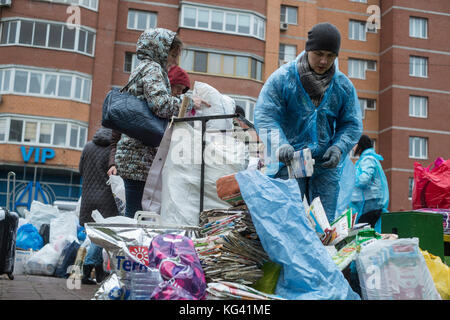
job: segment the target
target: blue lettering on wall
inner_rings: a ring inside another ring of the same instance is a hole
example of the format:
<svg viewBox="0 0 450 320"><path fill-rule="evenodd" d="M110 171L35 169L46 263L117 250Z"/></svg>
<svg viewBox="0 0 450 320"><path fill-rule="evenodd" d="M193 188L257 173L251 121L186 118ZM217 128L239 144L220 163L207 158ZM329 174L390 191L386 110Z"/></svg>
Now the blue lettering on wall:
<svg viewBox="0 0 450 320"><path fill-rule="evenodd" d="M20 146L22 157L25 163L29 162L34 151L34 163L45 163L47 159L53 159L55 155L55 151L53 149L47 148L43 148L42 150L38 147L30 147L28 151L26 150L25 146Z"/></svg>

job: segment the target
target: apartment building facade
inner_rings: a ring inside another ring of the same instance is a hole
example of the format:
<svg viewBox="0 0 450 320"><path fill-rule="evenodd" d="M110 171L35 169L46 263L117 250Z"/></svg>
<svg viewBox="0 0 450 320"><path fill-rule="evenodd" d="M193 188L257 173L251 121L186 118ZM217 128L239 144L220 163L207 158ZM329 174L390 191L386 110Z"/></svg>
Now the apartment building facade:
<svg viewBox="0 0 450 320"><path fill-rule="evenodd" d="M0 4L0 93L2 97L0 107L0 205L10 204L15 210L29 209L33 200L51 203L56 200L76 201L80 197L82 182L77 168L83 147L101 125L101 110L105 94L113 87L121 87L127 82L131 72L138 62L135 54L137 38L146 28L161 27L177 31L185 46L179 64L189 72L192 87L196 81L205 82L235 99L236 103L245 109L249 120L253 117L254 104L262 87L266 29L266 1L210 1L206 0L197 2L170 0L160 1L122 0L12 0ZM10 192L7 200L8 187Z"/></svg>
<svg viewBox="0 0 450 320"><path fill-rule="evenodd" d="M449 46L443 31L450 25L450 9L446 0L436 0L429 6L417 0L256 0L172 0L158 1L136 0L13 0L0 7L0 93L2 97L0 107L0 206L6 203L7 173L14 170L17 182L14 202L20 207L27 207L32 200L77 200L81 193L81 182L77 168L82 149L100 125L103 99L110 88L123 86L138 62L135 53L137 39L144 29L162 27L177 31L185 44L179 64L189 72L192 87L196 81L205 82L235 99L236 103L245 109L247 118L252 122L255 103L265 80L282 64L293 59L304 49L308 30L317 23L327 21L337 25L342 36L338 66L355 85L364 117L364 133L374 139L377 151L384 157L383 166L389 181L391 199L390 210L407 210L411 208L410 198L414 161L427 165L439 156L449 158L449 126L442 119L449 118ZM79 13L80 25L73 28L67 22L73 22Z"/></svg>

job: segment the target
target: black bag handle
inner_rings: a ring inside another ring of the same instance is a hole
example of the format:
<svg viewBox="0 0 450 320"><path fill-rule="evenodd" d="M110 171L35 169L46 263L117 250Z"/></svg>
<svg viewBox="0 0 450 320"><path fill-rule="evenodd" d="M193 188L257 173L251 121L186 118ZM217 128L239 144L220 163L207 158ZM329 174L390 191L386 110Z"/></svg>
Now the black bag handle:
<svg viewBox="0 0 450 320"><path fill-rule="evenodd" d="M141 70L134 76L136 77L134 77L130 80L128 82L124 87L119 90L120 94L121 93L128 91L128 88L137 81L139 75L140 77L142 73L142 70Z"/></svg>

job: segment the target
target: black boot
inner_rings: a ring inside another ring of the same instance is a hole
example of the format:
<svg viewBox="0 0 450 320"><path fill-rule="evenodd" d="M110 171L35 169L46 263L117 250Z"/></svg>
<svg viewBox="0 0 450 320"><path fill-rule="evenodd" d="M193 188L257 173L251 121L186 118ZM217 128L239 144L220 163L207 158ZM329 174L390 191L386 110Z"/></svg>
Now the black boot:
<svg viewBox="0 0 450 320"><path fill-rule="evenodd" d="M91 285L96 284L96 282L90 279L90 277L92 270L95 267L92 265L83 265L83 276L81 281L83 285L84 284Z"/></svg>
<svg viewBox="0 0 450 320"><path fill-rule="evenodd" d="M105 272L102 265L97 265L94 267L95 271L96 282L99 284L105 279L108 274Z"/></svg>

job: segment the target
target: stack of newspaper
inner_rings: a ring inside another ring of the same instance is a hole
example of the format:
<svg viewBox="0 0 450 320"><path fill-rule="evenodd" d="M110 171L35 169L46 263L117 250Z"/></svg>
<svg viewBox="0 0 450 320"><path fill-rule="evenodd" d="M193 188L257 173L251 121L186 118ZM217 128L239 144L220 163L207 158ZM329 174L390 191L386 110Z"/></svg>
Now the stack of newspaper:
<svg viewBox="0 0 450 320"><path fill-rule="evenodd" d="M202 212L200 216L200 221L201 233L204 237L193 240L195 244L197 252L201 261L204 273L208 282L229 281L247 285L253 285L259 278L263 276L262 265L269 260L267 255L262 247L251 219L250 213L244 209L239 209L233 208L226 210L218 209Z"/></svg>

